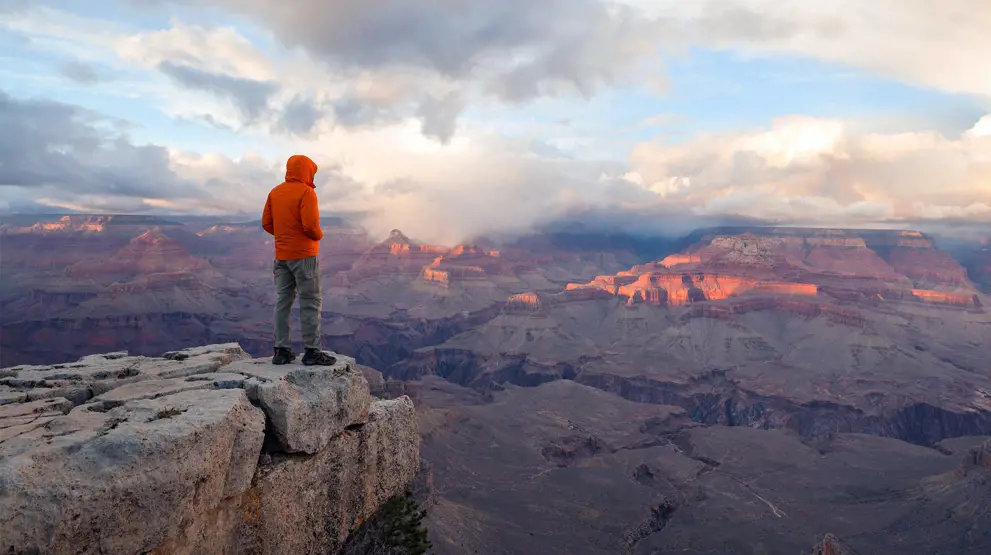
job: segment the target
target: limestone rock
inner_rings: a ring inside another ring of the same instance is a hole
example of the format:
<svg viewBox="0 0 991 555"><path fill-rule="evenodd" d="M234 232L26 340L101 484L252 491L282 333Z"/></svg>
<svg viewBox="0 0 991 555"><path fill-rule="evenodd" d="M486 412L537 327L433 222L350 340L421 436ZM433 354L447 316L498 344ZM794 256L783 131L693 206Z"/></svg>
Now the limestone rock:
<svg viewBox="0 0 991 555"><path fill-rule="evenodd" d="M275 555L303 553L334 553L343 543L349 532L371 517L383 502L401 493L413 479L419 466L419 441L413 405L407 396L399 399L374 403L369 412L369 422L357 429L347 430L325 449L311 457L279 457L269 469L260 469L257 484L258 505L260 509L258 521L241 536L249 544L241 546L244 551Z"/></svg>
<svg viewBox="0 0 991 555"><path fill-rule="evenodd" d="M89 406L78 407L68 415L0 444L0 550L12 553L139 553L151 550L224 499L241 494L249 488L263 440L264 417L241 390L186 391L157 399L137 400L107 412L92 411Z"/></svg>
<svg viewBox="0 0 991 555"><path fill-rule="evenodd" d="M367 421L371 398L368 384L351 358L338 356L338 364L328 367L293 364L277 366L265 358L232 364L227 370L249 376L246 387L250 398L261 406L268 417L270 426L281 451L312 454L322 449L347 427Z"/></svg>
<svg viewBox="0 0 991 555"><path fill-rule="evenodd" d="M413 404L408 397L373 402L367 382L353 359L342 357L333 367L274 366L267 360L249 361L236 343L170 352L161 360L118 353L85 357L76 364L0 369L4 404L0 404L0 553L105 554L147 553L156 555L308 553L331 553L363 522L372 516L384 501L404 491L419 467L419 437ZM46 391L44 398L34 398L36 389Z"/></svg>
<svg viewBox="0 0 991 555"><path fill-rule="evenodd" d="M77 404L128 383L156 379L176 378L216 371L221 367L237 360L251 359L249 355L236 343L199 347L171 353L164 359L128 355L124 352L87 356L74 363L39 366L22 366L5 369L0 374L0 385L22 392L30 400L58 397L65 397Z"/></svg>
<svg viewBox="0 0 991 555"><path fill-rule="evenodd" d="M44 400L14 404L0 405L0 445L11 439L46 425L56 417L68 412L73 406L69 400L62 398L53 398Z"/></svg>
<svg viewBox="0 0 991 555"><path fill-rule="evenodd" d="M365 455L364 467L370 476L379 476L368 490L374 492L374 507L378 506L393 496L401 492L414 478L419 467L419 434L414 406L410 398L405 395L394 400L375 402L369 412L369 423L360 429Z"/></svg>

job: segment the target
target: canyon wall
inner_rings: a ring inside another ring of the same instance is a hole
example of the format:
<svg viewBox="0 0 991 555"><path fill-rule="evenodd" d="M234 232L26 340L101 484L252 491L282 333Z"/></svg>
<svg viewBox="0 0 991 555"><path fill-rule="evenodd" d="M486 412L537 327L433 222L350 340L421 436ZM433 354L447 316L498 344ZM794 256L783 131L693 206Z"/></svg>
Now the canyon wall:
<svg viewBox="0 0 991 555"><path fill-rule="evenodd" d="M336 553L350 533L373 516L384 502L406 490L419 467L419 435L413 404L407 396L387 401L375 400L354 360L340 355L332 367L275 366L265 359L253 360L235 343L167 353L161 358L132 357L124 353L87 356L75 363L46 366L22 366L0 370L0 551L10 554L132 554L277 554Z"/></svg>

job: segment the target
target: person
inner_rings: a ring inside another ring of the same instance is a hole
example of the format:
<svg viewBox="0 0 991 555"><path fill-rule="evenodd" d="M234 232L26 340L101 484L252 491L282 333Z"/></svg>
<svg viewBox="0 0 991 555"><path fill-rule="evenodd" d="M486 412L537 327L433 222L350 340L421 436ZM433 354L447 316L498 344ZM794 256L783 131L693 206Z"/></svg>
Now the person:
<svg viewBox="0 0 991 555"><path fill-rule="evenodd" d="M322 351L320 334L322 301L320 272L318 259L319 243L323 236L320 221L318 202L313 181L318 167L309 157L294 154L287 160L285 181L271 190L266 201L262 218L262 228L275 238L274 281L277 297L274 313L275 352L272 361L276 365L288 364L297 358L291 348L290 327L291 311L298 292L301 328L305 350L301 361L305 365L332 365L337 362L334 357Z"/></svg>

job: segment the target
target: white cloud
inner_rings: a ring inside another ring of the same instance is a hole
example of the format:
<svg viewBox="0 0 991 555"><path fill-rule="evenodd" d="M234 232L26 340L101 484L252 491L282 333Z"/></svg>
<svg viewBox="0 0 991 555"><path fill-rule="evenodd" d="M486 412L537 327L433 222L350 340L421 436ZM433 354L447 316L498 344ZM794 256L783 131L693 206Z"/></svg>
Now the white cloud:
<svg viewBox="0 0 991 555"><path fill-rule="evenodd" d="M793 222L860 225L879 221L954 218L991 220L991 138L970 132L954 138L931 132L888 134L861 134L848 122L803 117L789 117L776 119L767 129L743 133L703 136L675 145L660 141L638 144L631 157L631 166L643 183L667 202L682 205L701 214L727 214Z"/></svg>
<svg viewBox="0 0 991 555"><path fill-rule="evenodd" d="M232 27L209 28L187 24L176 18L169 29L136 32L113 37L112 42L117 55L122 59L153 70L164 62L187 64L205 71L249 79L267 81L277 77L271 60Z"/></svg>
<svg viewBox="0 0 991 555"><path fill-rule="evenodd" d="M798 0L621 0L665 21L667 37L678 37L679 42L713 47L737 49L754 54L793 54L846 65L949 92L976 94L991 97L991 64L987 64L987 52L991 52L991 7L987 0L836 0L826 2Z"/></svg>

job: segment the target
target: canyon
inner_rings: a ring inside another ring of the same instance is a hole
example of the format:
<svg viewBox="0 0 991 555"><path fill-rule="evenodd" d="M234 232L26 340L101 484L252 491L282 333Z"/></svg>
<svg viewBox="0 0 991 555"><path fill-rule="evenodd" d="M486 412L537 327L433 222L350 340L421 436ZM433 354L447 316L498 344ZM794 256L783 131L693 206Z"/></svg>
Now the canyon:
<svg viewBox="0 0 991 555"><path fill-rule="evenodd" d="M939 248L939 239L917 231L739 227L706 228L678 238L609 234L565 227L507 239L481 238L451 246L423 244L395 229L381 242L343 217L325 218L320 262L324 275L324 346L356 360L381 399L408 397L416 408L423 464L417 477L436 553L734 553L821 552L984 553L991 549L991 524L978 508L986 501L991 428L991 337L986 244L978 243L957 258ZM254 223L106 216L62 216L0 223L4 277L0 292L0 366L70 364L82 357L117 350L150 357L186 346L235 343L256 358L271 354L271 239ZM4 375L0 387L25 387L31 380ZM32 396L72 386L71 382L33 388ZM89 388L59 393L83 402Z"/></svg>

